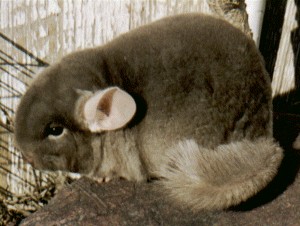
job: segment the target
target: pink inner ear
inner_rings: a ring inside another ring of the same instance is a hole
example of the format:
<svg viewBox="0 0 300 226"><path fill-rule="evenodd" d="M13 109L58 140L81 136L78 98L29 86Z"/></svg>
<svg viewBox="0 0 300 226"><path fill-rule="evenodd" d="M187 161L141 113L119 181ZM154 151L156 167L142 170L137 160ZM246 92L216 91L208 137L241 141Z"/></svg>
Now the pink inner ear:
<svg viewBox="0 0 300 226"><path fill-rule="evenodd" d="M83 108L83 112L84 122L87 127L92 132L99 132L113 130L118 129L124 126L131 120L135 113L136 109L136 105L134 99L126 92L117 87L111 87L97 92L91 96L86 101Z"/></svg>
<svg viewBox="0 0 300 226"><path fill-rule="evenodd" d="M112 89L105 93L105 94L101 99L98 104L97 109L98 110L104 114L108 117L110 114L112 105L112 101L114 93L118 90L116 89Z"/></svg>

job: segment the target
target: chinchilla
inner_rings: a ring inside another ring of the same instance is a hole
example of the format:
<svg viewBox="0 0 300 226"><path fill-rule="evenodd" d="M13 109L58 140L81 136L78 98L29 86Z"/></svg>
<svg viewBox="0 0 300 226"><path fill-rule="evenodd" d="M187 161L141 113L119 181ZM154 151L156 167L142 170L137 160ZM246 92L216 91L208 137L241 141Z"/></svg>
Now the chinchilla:
<svg viewBox="0 0 300 226"><path fill-rule="evenodd" d="M270 79L265 69L263 60L253 41L226 21L202 14L185 14L165 18L125 33L104 45L71 53L47 68L39 74L22 98L16 113L15 124L15 140L24 158L36 168L44 170L59 170L77 172L105 181L116 178L138 181L157 180L157 186L161 186L177 205L188 207L193 210L208 209L221 209L236 205L254 195L266 186L276 174L284 152L273 139L272 130L272 101Z"/></svg>

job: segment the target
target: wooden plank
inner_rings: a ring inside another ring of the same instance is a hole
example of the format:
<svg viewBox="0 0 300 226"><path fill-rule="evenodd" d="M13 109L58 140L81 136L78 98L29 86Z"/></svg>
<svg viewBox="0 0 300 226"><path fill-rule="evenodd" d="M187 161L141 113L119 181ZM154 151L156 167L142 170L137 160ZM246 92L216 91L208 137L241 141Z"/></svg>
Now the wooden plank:
<svg viewBox="0 0 300 226"><path fill-rule="evenodd" d="M31 51L37 56L51 63L67 53L75 50L98 45L105 43L121 33L165 16L186 12L208 11L209 9L205 0L174 1L142 0L104 0L100 1L88 0L84 0L32 1L27 2L23 1L13 1L3 0L0 6L2 10L8 12L3 15L0 23L1 31Z"/></svg>
<svg viewBox="0 0 300 226"><path fill-rule="evenodd" d="M267 0L266 4L265 15L264 15L262 31L261 32L260 49L265 60L267 70L272 77L276 61L278 48L279 46L280 38L282 31L287 0L277 1L279 0Z"/></svg>
<svg viewBox="0 0 300 226"><path fill-rule="evenodd" d="M273 92L273 96L274 96L286 93L296 88L295 71L295 63L299 63L295 59L295 55L293 49L293 45L291 37L292 32L297 28L298 24L296 18L297 7L294 1L288 1L287 3L282 31L277 58L274 71L272 84Z"/></svg>

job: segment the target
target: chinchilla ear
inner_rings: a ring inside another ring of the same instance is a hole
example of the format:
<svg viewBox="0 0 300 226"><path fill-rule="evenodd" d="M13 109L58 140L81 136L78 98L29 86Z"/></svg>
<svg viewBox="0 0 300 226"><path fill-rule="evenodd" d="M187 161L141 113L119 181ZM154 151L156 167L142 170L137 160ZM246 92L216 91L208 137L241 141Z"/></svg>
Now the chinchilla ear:
<svg viewBox="0 0 300 226"><path fill-rule="evenodd" d="M77 114L81 118L79 121L83 122L85 126L92 132L98 132L118 129L126 125L133 117L136 111L136 104L134 100L131 95L117 87L111 87L106 89L99 91L91 95L90 94L88 98L84 98L83 104L79 104L82 106L77 110L82 111Z"/></svg>

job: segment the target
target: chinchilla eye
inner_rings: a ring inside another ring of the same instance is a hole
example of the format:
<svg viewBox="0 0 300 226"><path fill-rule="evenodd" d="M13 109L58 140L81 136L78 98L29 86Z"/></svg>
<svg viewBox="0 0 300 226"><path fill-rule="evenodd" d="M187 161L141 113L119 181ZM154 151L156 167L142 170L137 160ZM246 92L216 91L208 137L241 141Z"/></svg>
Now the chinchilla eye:
<svg viewBox="0 0 300 226"><path fill-rule="evenodd" d="M64 127L59 125L51 125L47 126L47 127L45 132L47 136L58 136L62 135L64 131Z"/></svg>
<svg viewBox="0 0 300 226"><path fill-rule="evenodd" d="M58 136L62 134L64 129L64 128L60 126L58 126L50 128L49 134L51 135Z"/></svg>

